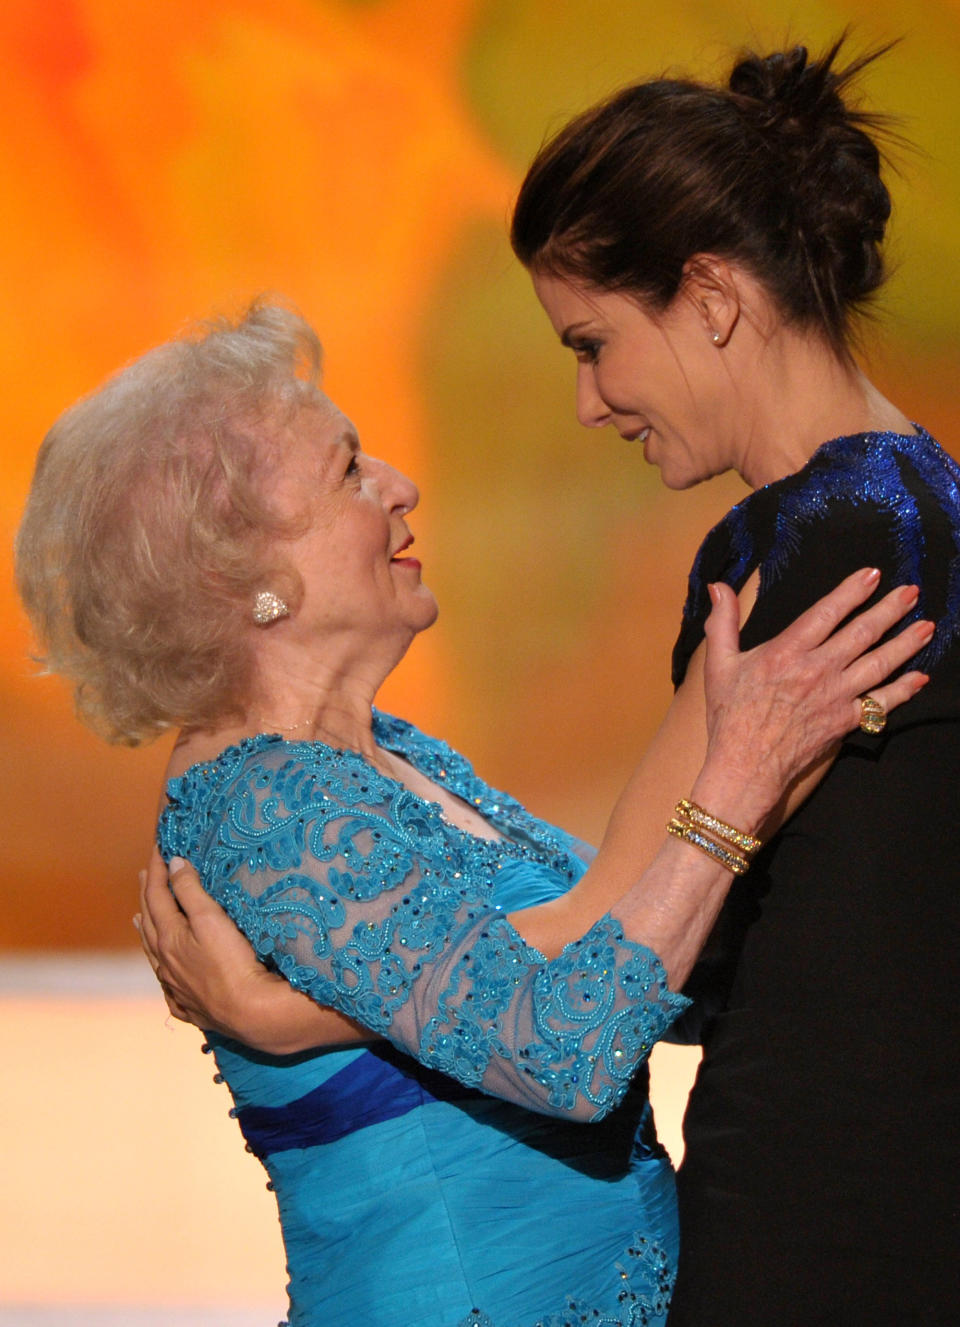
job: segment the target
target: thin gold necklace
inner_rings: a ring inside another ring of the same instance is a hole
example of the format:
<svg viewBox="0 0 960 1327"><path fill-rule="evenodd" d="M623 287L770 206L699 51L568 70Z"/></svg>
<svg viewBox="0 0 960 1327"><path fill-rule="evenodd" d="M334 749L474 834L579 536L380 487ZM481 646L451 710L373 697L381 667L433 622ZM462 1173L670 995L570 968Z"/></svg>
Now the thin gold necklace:
<svg viewBox="0 0 960 1327"><path fill-rule="evenodd" d="M262 731L271 732L289 732L298 730L313 725L315 720L310 718L297 723L282 725L266 719L262 716L252 716L254 721L258 726L262 725Z"/></svg>

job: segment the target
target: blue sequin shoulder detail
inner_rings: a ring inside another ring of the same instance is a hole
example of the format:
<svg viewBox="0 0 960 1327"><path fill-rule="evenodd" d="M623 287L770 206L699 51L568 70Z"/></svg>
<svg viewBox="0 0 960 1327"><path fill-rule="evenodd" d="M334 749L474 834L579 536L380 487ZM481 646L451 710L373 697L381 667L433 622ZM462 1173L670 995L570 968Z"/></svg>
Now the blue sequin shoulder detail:
<svg viewBox="0 0 960 1327"><path fill-rule="evenodd" d="M518 859L545 862L574 880L582 868L573 855L574 841L545 827L513 800L483 784L463 757L399 720L377 715L375 737L482 812L504 837L498 840L479 839L446 822L438 808L381 773L356 752L268 735L248 738L170 782L158 833L163 856L183 855L197 866L205 887L251 940L259 956L319 1003L338 1009L415 1057L467 1085L548 1114L600 1119L622 1098L634 1070L688 1001L668 990L662 965L652 952L626 939L616 918L608 914L550 962L526 943L491 899L495 877Z"/></svg>
<svg viewBox="0 0 960 1327"><path fill-rule="evenodd" d="M755 491L734 507L705 538L691 571L681 633L674 656L674 682L680 683L689 657L701 637L703 621L709 611L708 582L722 579L739 591L753 571L759 570L758 604L777 588L788 574L805 560L822 559L829 575L829 556L834 555L838 569L827 584L810 577L811 589L823 594L846 572L866 563L855 561L858 545L870 548L881 565L887 585L917 583L922 594L912 617L930 616L938 621L938 630L929 646L909 664L926 671L935 667L960 636L960 467L922 428L914 435L876 432L840 437L822 445L802 470Z"/></svg>

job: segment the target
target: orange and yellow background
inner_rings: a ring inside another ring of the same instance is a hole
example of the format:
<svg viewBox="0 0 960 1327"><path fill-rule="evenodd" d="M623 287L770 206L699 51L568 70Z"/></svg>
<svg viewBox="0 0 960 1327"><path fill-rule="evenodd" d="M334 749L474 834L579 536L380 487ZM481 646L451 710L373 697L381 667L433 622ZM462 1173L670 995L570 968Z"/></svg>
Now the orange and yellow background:
<svg viewBox="0 0 960 1327"><path fill-rule="evenodd" d="M575 424L572 359L560 349L507 245L507 216L525 165L548 130L623 82L669 70L719 78L733 50L802 40L818 48L851 23L854 48L904 38L865 78L866 104L896 114L914 147L896 156L890 281L865 340L868 369L901 406L959 451L960 304L955 273L960 232L960 4L955 0L672 0L151 0L6 0L0 8L0 265L3 471L0 486L0 744L4 797L0 947L9 954L0 986L0 1055L8 1069L0 1125L9 1156L0 1213L0 1320L26 1323L29 1303L120 1305L282 1303L274 1222L260 1192L252 1227L233 1184L259 1186L183 1029L166 1031L157 1001L127 965L137 868L146 857L165 749L109 749L75 723L67 690L30 664L31 640L13 589L11 545L39 441L58 412L123 362L210 312L238 310L256 292L280 291L316 325L326 346L326 387L358 425L366 448L409 471L422 487L416 546L443 613L385 689L381 702L464 748L485 775L589 839L668 700L667 663L691 558L704 532L743 491L733 478L684 495L666 493L635 448ZM49 952L79 954L72 967L44 967ZM126 972L113 994L96 974Z"/></svg>

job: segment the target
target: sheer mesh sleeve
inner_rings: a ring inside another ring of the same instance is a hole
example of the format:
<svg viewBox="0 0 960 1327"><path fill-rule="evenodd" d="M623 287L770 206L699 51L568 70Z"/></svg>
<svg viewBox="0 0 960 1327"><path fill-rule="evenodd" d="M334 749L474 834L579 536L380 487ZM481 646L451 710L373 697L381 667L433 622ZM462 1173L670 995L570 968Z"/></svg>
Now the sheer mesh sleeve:
<svg viewBox="0 0 960 1327"><path fill-rule="evenodd" d="M211 766L196 767L170 785L171 804L160 820L160 844L166 857L179 853L195 863L206 887L250 939L259 956L319 1003L340 1010L420 1060L466 1084L543 1113L597 1120L619 1102L633 1072L687 1002L667 989L664 970L654 953L624 938L618 921L608 914L551 962L529 946L490 900L494 859L474 850L477 841L446 824L419 798L346 751L315 758L311 747L255 737L232 749Z"/></svg>

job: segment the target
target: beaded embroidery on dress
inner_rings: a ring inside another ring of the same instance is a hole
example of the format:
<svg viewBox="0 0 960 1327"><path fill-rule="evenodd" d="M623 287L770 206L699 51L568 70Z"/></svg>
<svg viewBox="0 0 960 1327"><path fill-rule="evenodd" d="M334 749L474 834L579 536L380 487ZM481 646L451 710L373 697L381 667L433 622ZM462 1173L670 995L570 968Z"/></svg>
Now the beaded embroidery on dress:
<svg viewBox="0 0 960 1327"><path fill-rule="evenodd" d="M668 990L662 966L649 950L624 939L619 923L609 914L549 963L527 945L491 901L492 875L516 858L552 859L571 873L570 848L547 848L531 817L506 796L489 805L490 819L509 838L481 843L445 821L440 811L351 752L264 734L244 741L171 782L160 826L161 850L197 861L205 886L255 945L297 989L357 1020L427 1064L465 1083L546 1112L600 1117L620 1100L632 1073L686 1003ZM487 797L441 744L435 757L451 757L447 783L484 811ZM398 735L414 756L418 747L394 720L385 720L376 736Z"/></svg>
<svg viewBox="0 0 960 1327"><path fill-rule="evenodd" d="M652 1327L661 1323L668 1310L674 1282L674 1269L668 1253L655 1242L636 1232L633 1242L617 1265L621 1286L617 1296L617 1309L612 1312L569 1298L563 1308L537 1318L532 1327L581 1327L585 1323L595 1327ZM480 1309L474 1309L456 1327L531 1327L531 1324L509 1324L497 1323Z"/></svg>
<svg viewBox="0 0 960 1327"><path fill-rule="evenodd" d="M171 782L158 834L164 856L185 855L264 958L296 986L349 1013L392 1041L276 1059L210 1034L219 1068L235 1099L233 1113L276 1190L290 1266L290 1327L404 1322L409 1327L454 1327L473 1318L493 1327L553 1327L584 1320L620 1327L663 1324L676 1260L676 1224L672 1171L655 1138L642 1083L630 1085L630 1074L686 1000L669 992L657 957L626 940L610 915L550 963L522 940L504 914L564 893L583 873L589 850L479 779L463 756L399 720L376 714L375 739L474 807L504 836L499 841L470 835L354 753L268 735L249 739ZM344 1211L328 1195L349 1197Z"/></svg>

